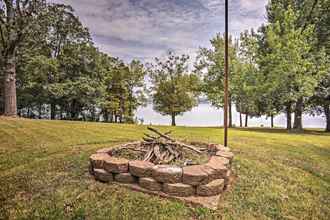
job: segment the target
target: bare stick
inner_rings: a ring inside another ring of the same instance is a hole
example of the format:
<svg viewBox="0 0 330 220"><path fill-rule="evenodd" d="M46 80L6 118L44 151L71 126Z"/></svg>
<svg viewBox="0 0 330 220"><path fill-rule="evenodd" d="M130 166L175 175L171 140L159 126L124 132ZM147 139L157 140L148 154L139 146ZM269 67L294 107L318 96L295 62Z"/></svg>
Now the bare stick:
<svg viewBox="0 0 330 220"><path fill-rule="evenodd" d="M163 134L157 130L151 127L148 127L147 129L155 133L164 138L173 142L174 142L176 141L167 135Z"/></svg>
<svg viewBox="0 0 330 220"><path fill-rule="evenodd" d="M154 128L150 127L146 128L151 131L168 140L172 142L174 142L181 146L189 149L194 151L198 153L202 153L202 152L193 146L180 142L179 142L174 139L173 139L167 135L163 134Z"/></svg>

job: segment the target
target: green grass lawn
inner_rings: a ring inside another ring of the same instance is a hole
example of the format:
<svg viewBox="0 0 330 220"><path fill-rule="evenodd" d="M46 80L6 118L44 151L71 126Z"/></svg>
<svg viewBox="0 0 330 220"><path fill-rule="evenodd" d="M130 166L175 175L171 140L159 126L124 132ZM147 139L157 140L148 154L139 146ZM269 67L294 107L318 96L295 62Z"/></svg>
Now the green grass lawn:
<svg viewBox="0 0 330 220"><path fill-rule="evenodd" d="M146 126L57 121L46 121L0 118L0 219L300 219L330 219L330 134L310 130L302 134L289 134L283 129L231 129L229 141L235 155L234 168L238 178L231 191L227 192L221 199L217 212L201 208L191 208L181 203L131 191L116 185L97 183L88 173L88 158L96 149L115 145L119 143L140 139L146 130ZM178 138L222 143L223 133L221 128L159 127L162 131L173 130L173 135Z"/></svg>

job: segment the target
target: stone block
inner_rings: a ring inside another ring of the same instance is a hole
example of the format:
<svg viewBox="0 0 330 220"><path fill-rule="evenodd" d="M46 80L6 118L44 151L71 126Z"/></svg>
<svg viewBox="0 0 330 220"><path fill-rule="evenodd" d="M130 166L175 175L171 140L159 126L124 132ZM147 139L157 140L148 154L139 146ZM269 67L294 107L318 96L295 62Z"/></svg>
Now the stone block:
<svg viewBox="0 0 330 220"><path fill-rule="evenodd" d="M154 164L150 162L146 161L141 161L135 160L137 161L130 161L129 164L129 172L133 175L139 177L151 177L152 173L152 169L154 166Z"/></svg>
<svg viewBox="0 0 330 220"><path fill-rule="evenodd" d="M231 152L217 151L216 154L216 156L225 158L229 160L231 162L233 160L234 154Z"/></svg>
<svg viewBox="0 0 330 220"><path fill-rule="evenodd" d="M211 151L215 152L220 151L229 152L230 150L229 148L224 146L220 144L219 144L212 143L208 145L208 150Z"/></svg>
<svg viewBox="0 0 330 220"><path fill-rule="evenodd" d="M139 185L143 188L153 191L161 191L162 189L162 184L158 182L154 179L152 178L146 177L144 178L139 178Z"/></svg>
<svg viewBox="0 0 330 220"><path fill-rule="evenodd" d="M230 161L226 158L221 157L217 156L211 156L208 162L209 163L214 163L222 165L226 167L229 167L230 165Z"/></svg>
<svg viewBox="0 0 330 220"><path fill-rule="evenodd" d="M212 175L212 179L224 178L228 170L228 167L224 164L229 164L229 160L227 160L227 159L215 156L212 156L209 161L204 165L211 168L215 171ZM227 161L224 161L225 160ZM226 163L223 163L224 162Z"/></svg>
<svg viewBox="0 0 330 220"><path fill-rule="evenodd" d="M187 184L179 183L164 183L163 188L163 192L164 192L170 195L181 197L187 197L195 195L196 190L194 189L196 188L192 186Z"/></svg>
<svg viewBox="0 0 330 220"><path fill-rule="evenodd" d="M90 156L90 161L92 168L99 169L104 169L104 162L105 160L110 158L110 155L106 153L97 153Z"/></svg>
<svg viewBox="0 0 330 220"><path fill-rule="evenodd" d="M152 177L159 182L166 183L177 183L182 181L182 168L177 166L167 165L157 165L153 167L152 173Z"/></svg>
<svg viewBox="0 0 330 220"><path fill-rule="evenodd" d="M116 173L127 173L128 171L128 162L130 162L126 159L122 158L109 157L104 160L104 164L103 165L105 170L109 172Z"/></svg>
<svg viewBox="0 0 330 220"><path fill-rule="evenodd" d="M103 182L111 182L113 181L113 177L112 173L108 173L106 170L102 169L93 169L93 172L95 179Z"/></svg>
<svg viewBox="0 0 330 220"><path fill-rule="evenodd" d="M129 173L118 173L120 174L115 174L115 179L114 177L115 181L122 183L132 183L136 182L137 178L133 176Z"/></svg>
<svg viewBox="0 0 330 220"><path fill-rule="evenodd" d="M225 185L227 185L229 183L232 173L231 169L230 171L229 169L226 173L224 180L225 178Z"/></svg>
<svg viewBox="0 0 330 220"><path fill-rule="evenodd" d="M210 167L203 165L196 165L192 166L189 166L183 167L183 173L182 182L186 184L192 185L194 186L207 183L211 180L215 178L217 173L216 170L215 170Z"/></svg>
<svg viewBox="0 0 330 220"><path fill-rule="evenodd" d="M223 191L224 187L224 179L216 179L207 184L203 185L201 185L197 186L197 195L202 196L212 196L220 194Z"/></svg>

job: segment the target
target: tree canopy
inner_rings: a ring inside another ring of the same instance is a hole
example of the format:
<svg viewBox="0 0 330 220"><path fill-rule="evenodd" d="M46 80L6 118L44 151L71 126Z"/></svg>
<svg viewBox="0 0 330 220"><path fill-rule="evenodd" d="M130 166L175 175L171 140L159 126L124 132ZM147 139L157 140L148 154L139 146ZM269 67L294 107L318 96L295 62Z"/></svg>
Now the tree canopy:
<svg viewBox="0 0 330 220"><path fill-rule="evenodd" d="M154 64L150 64L149 69L152 86L152 98L154 106L154 110L164 115L170 115L172 120L172 126L176 126L175 117L191 109L198 104L199 86L199 80L196 74L188 72L188 64L189 56L185 55L179 56L170 51L166 59L162 60L156 58Z"/></svg>

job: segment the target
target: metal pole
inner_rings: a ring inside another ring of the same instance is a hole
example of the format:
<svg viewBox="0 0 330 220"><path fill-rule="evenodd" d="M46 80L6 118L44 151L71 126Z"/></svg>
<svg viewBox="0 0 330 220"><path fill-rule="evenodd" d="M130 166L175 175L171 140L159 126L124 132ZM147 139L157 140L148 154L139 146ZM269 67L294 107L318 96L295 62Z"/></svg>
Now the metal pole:
<svg viewBox="0 0 330 220"><path fill-rule="evenodd" d="M228 74L229 76L228 71L228 46L228 0L225 0L225 59L224 78L225 76L224 85L224 146L228 147Z"/></svg>

